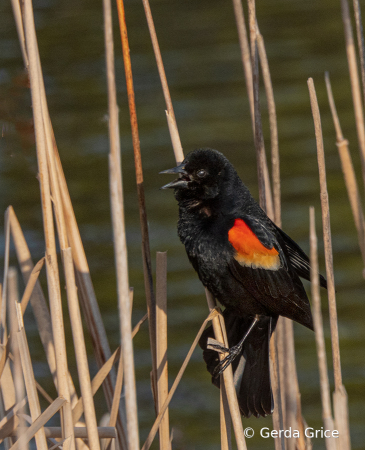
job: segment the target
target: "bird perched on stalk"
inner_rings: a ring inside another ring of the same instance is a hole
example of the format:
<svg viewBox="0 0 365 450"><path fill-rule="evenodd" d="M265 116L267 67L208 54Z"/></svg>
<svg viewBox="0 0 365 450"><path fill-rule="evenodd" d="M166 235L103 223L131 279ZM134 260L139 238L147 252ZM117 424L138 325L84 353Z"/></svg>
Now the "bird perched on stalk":
<svg viewBox="0 0 365 450"><path fill-rule="evenodd" d="M231 362L241 415L248 417L252 414L257 417L271 414L274 407L271 388L269 366L269 342L280 315L286 317L314 330L309 301L300 278L310 280L310 267L308 257L294 241L272 222L254 199L230 162L218 151L210 149L197 149L188 154L184 161L175 168L160 172L167 174L179 174L178 178L165 185L162 189L173 188L179 207L178 235L184 245L189 259L203 284L225 308L223 315L227 331L229 349L217 345L216 349L229 353L221 362L217 352L207 348L207 339L215 336L211 327L206 329L200 341L208 371L212 374L213 383L219 387L219 376ZM326 280L320 275L320 285L326 287Z"/></svg>

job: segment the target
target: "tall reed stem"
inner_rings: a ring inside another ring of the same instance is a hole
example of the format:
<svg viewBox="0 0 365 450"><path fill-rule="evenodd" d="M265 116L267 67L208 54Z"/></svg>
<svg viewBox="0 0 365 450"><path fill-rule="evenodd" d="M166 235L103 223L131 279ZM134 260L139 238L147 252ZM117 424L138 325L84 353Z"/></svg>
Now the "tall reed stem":
<svg viewBox="0 0 365 450"><path fill-rule="evenodd" d="M352 95L354 107L356 127L358 140L360 151L360 155L362 167L363 181L365 184L365 130L364 117L361 92L358 71L355 48L352 29L348 0L341 0L342 17L344 26L345 39L351 86Z"/></svg>
<svg viewBox="0 0 365 450"><path fill-rule="evenodd" d="M325 75L325 80L330 107L336 133L336 142L341 161L341 164L346 186L358 236L359 246L362 254L364 265L365 263L365 223L361 200L351 156L349 149L349 144L348 140L344 138L337 113L328 72Z"/></svg>
<svg viewBox="0 0 365 450"><path fill-rule="evenodd" d="M340 359L339 339L336 300L333 267L333 258L331 237L330 218L328 194L327 187L322 130L320 115L313 79L309 77L308 84L310 99L314 123L317 146L318 165L319 169L321 203L322 209L322 217L326 266L330 320L332 343L332 351L334 371L335 389L339 388L342 384L342 379Z"/></svg>
<svg viewBox="0 0 365 450"><path fill-rule="evenodd" d="M149 322L150 341L152 360L152 383L155 402L157 397L156 376L156 305L153 284L149 238L143 179L142 161L141 156L137 117L130 54L125 14L124 4L124 0L117 0L118 14L123 52L123 57L125 72L131 125L137 188L142 239L142 251L144 274L145 289Z"/></svg>
<svg viewBox="0 0 365 450"><path fill-rule="evenodd" d="M174 151L176 161L178 163L182 162L184 158L183 151L178 130L173 107L169 89L165 71L159 46L150 6L149 0L142 0L144 8L155 56L160 79L165 100L167 111L166 111L170 135Z"/></svg>
<svg viewBox="0 0 365 450"><path fill-rule="evenodd" d="M157 252L156 257L156 305L157 309L156 314L156 339L157 361L157 375L158 397L158 412L160 412L161 407L165 402L168 395L168 374L167 351L167 252ZM169 412L167 408L159 429L160 446L160 450L171 450L169 423Z"/></svg>
<svg viewBox="0 0 365 450"><path fill-rule="evenodd" d="M350 439L348 417L348 403L346 390L342 383L342 378L340 358L339 340L335 291L333 265L333 260L328 196L325 165L323 140L321 122L317 98L314 86L313 79L309 78L308 83L312 111L314 122L317 147L317 153L319 172L322 214L323 232L326 267L331 335L333 365L335 386L334 399L334 408L336 427L339 431L339 445L341 449L346 450L350 449Z"/></svg>
<svg viewBox="0 0 365 450"><path fill-rule="evenodd" d="M323 326L321 306L319 279L318 252L317 247L317 238L315 228L315 219L314 208L310 207L310 269L311 288L313 311L313 318L319 368L320 378L320 383L322 406L322 416L325 429L334 430L334 425L332 416L331 405L330 388L328 376L326 352ZM325 440L326 450L336 450L336 439L332 437Z"/></svg>
<svg viewBox="0 0 365 450"><path fill-rule="evenodd" d="M29 60L29 71L32 99L35 130L37 147L37 155L39 171L44 229L46 248L46 258L47 276L51 313L53 334L56 353L56 364L58 383L58 392L67 400L63 408L64 413L63 416L65 434L71 437L71 450L75 450L75 443L73 437L73 427L70 400L70 395L67 380L67 363L60 290L58 268L53 223L49 176L47 164L46 143L44 124L44 119L42 111L42 103L40 93L41 73L39 73L39 69L36 38L32 5L31 0L24 1L24 21L27 53Z"/></svg>

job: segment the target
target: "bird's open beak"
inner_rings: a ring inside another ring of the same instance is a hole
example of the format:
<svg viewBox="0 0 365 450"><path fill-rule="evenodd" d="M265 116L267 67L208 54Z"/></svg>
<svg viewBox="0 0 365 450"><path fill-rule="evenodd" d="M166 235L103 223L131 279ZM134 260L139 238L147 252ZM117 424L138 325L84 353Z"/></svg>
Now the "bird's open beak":
<svg viewBox="0 0 365 450"><path fill-rule="evenodd" d="M181 187L187 187L188 182L190 181L190 176L189 178L188 174L185 169L184 163L181 163L181 164L174 168L170 169L160 172L160 174L180 174L180 177L169 183L161 187L160 189L176 188Z"/></svg>

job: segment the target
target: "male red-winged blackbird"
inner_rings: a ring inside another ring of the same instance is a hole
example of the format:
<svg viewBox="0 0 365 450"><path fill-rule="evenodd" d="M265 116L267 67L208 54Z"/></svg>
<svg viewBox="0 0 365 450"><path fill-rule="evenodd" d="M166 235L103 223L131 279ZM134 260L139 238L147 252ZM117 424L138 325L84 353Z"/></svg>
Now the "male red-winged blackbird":
<svg viewBox="0 0 365 450"><path fill-rule="evenodd" d="M203 284L226 308L223 313L225 321L229 346L229 355L220 363L217 352L206 349L208 337L214 337L212 326L206 329L200 341L208 371L212 374L212 381L219 387L219 375L231 362L241 414L247 417L251 415L264 416L273 412L273 401L270 382L269 361L269 345L270 337L275 328L279 315L292 319L312 330L313 326L309 301L299 276L305 279L310 280L309 258L298 245L270 220L251 195L247 187L243 184L231 163L218 151L210 149L197 149L190 153L178 167L160 173L180 174L179 178L162 187L174 189L179 208L178 234L185 247L189 259ZM326 287L326 280L320 275L320 285Z"/></svg>

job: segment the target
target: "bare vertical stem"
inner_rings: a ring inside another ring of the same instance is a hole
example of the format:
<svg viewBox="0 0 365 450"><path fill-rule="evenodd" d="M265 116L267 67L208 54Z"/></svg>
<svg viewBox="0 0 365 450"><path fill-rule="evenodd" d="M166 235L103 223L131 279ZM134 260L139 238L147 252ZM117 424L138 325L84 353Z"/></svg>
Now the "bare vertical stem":
<svg viewBox="0 0 365 450"><path fill-rule="evenodd" d="M255 0L248 0L249 23L251 52L251 62L252 70L254 107L255 129L255 143L257 159L258 180L260 204L263 209L267 210L267 203L265 185L266 182L265 177L265 154L264 141L263 137L259 99L259 81L258 60L258 56L256 34L256 17Z"/></svg>
<svg viewBox="0 0 365 450"><path fill-rule="evenodd" d="M242 0L233 0L233 4L234 10L238 33L239 41L241 52L241 57L245 74L246 86L249 101L252 124L252 129L254 133L255 127L254 98L251 59L250 49L248 39L242 3Z"/></svg>
<svg viewBox="0 0 365 450"><path fill-rule="evenodd" d="M16 337L18 330L18 325L16 309L16 305L19 301L17 272L15 268L10 266L8 272L8 293L7 297L9 322L10 326L10 338L11 350L13 358L13 371L16 400L17 404L25 397L25 389L21 363L19 348ZM23 415L25 410L20 410L19 421L19 426L25 426L25 421ZM17 430L17 438L20 439L20 434ZM24 449L25 450L29 447L25 444ZM2 350L6 352L6 347Z"/></svg>
<svg viewBox="0 0 365 450"><path fill-rule="evenodd" d="M266 94L269 115L271 142L271 151L272 173L273 197L273 202L274 212L273 216L276 224L281 228L281 199L280 176L280 167L279 150L278 135L277 122L276 109L273 90L270 73L263 37L258 29L257 40L258 49L262 71Z"/></svg>
<svg viewBox="0 0 365 450"><path fill-rule="evenodd" d="M149 321L150 342L152 358L152 383L155 394L156 392L156 350L155 346L156 338L155 295L154 297L149 239L143 180L143 175L139 136L133 82L130 54L125 16L124 4L123 0L117 0L118 13L121 37L128 98L134 153L134 157L136 176L142 239L142 251L144 274L145 288Z"/></svg>
<svg viewBox="0 0 365 450"><path fill-rule="evenodd" d="M364 39L362 23L361 10L359 0L353 0L354 11L356 27L356 31L360 58L360 65L362 82L363 94L365 101L365 54Z"/></svg>
<svg viewBox="0 0 365 450"><path fill-rule="evenodd" d="M273 425L275 430L280 430L284 429L281 398L280 381L279 367L277 350L276 349L276 333L270 338L270 356L272 368L271 373L272 374L271 379L274 401L275 408L273 415ZM276 450L285 450L285 439L279 435L274 442Z"/></svg>
<svg viewBox="0 0 365 450"><path fill-rule="evenodd" d="M151 39L156 60L161 83L166 105L167 111L166 111L171 139L175 155L175 158L178 163L182 162L184 158L182 147L178 131L171 98L168 85L158 41L151 10L150 5L148 0L142 0L144 8Z"/></svg>
<svg viewBox="0 0 365 450"><path fill-rule="evenodd" d="M118 411L121 400L123 385L124 366L123 365L123 355L121 354L119 358L116 383L115 386L113 402L109 418L109 427L115 427L116 421L117 423ZM104 449L108 449L108 450L112 448L112 440L110 439L104 443ZM125 444L126 449L128 444ZM123 438L125 441L125 436Z"/></svg>
<svg viewBox="0 0 365 450"><path fill-rule="evenodd" d="M29 63L25 44L25 39L24 30L22 24L22 15L19 0L11 0L17 31L18 37L20 44L23 59L24 65L28 71Z"/></svg>
<svg viewBox="0 0 365 450"><path fill-rule="evenodd" d="M111 0L103 0L105 45L108 95L109 135L110 148L109 161L109 166L112 218L117 278L117 284L118 302L120 314L121 333L123 356L120 361L118 372L119 378L118 389L122 387L122 375L125 374L126 405L127 437L119 436L120 442L127 441L122 445L135 448L139 447L137 404L135 381L131 320L131 314L132 306L130 300L126 236L124 212L124 203L121 164L121 156L119 122L115 74L114 53ZM114 403L120 398L114 395L112 406L120 408L120 402ZM150 322L150 332L153 333L153 326ZM114 408L112 407L113 416L115 415ZM131 444L127 445L130 438ZM150 314L149 319L153 320Z"/></svg>
<svg viewBox="0 0 365 450"><path fill-rule="evenodd" d="M229 408L228 401L222 376L221 375L220 394L220 422L221 444L221 450L232 450L231 430L232 424Z"/></svg>
<svg viewBox="0 0 365 450"><path fill-rule="evenodd" d="M344 138L337 113L335 104L332 92L330 80L328 72L325 72L325 78L328 97L332 116L336 133L336 142L340 156L342 169L353 215L358 236L359 245L362 255L364 263L365 265L365 232L364 215L361 203L361 201L351 157L349 150L349 142Z"/></svg>
<svg viewBox="0 0 365 450"><path fill-rule="evenodd" d="M64 412L64 422L65 432L67 436L73 436L73 427L70 403L70 395L67 380L67 362L60 291L58 270L53 223L49 179L47 164L45 133L42 111L42 106L40 92L41 75L39 71L37 52L37 47L32 4L30 0L24 1L24 22L27 52L29 59L29 72L37 148L37 154L41 192L42 207L46 248L47 277L51 310L52 325L56 352L58 387L59 395L61 395L67 400L63 408ZM71 448L74 449L74 439L72 439Z"/></svg>
<svg viewBox="0 0 365 450"><path fill-rule="evenodd" d="M320 115L313 79L309 77L308 82L312 112L314 121L316 139L320 184L324 244L326 263L326 267L330 320L332 344L332 350L335 385L335 389L338 389L342 384L338 328L335 289L333 267L333 259L331 239L330 219L325 163L322 131Z"/></svg>
<svg viewBox="0 0 365 450"><path fill-rule="evenodd" d="M157 376L158 398L158 413L166 400L168 393L168 376L167 353L167 256L166 252L157 252L156 257L156 305L157 309L156 314L156 339L157 361ZM169 410L167 408L159 428L160 446L160 450L171 450L169 427Z"/></svg>
<svg viewBox="0 0 365 450"><path fill-rule="evenodd" d="M7 336L6 318L7 314L7 303L6 299L7 293L8 273L9 267L9 258L10 236L10 230L9 211L11 207L6 209L4 220L5 236L4 265L3 282L3 286L1 300L1 306L0 313L1 311L0 324L0 341L2 345L6 344Z"/></svg>
<svg viewBox="0 0 365 450"><path fill-rule="evenodd" d="M297 413L298 407L297 402L299 389L298 384L297 374L295 360L295 348L294 339L293 322L289 319L283 317L283 325L285 341L285 355L286 359L285 368L285 374L283 387L285 394L285 416L286 418L285 429L293 428L291 429L297 429L298 422L297 419ZM294 438L287 441L287 446L289 450L297 448Z"/></svg>
<svg viewBox="0 0 365 450"><path fill-rule="evenodd" d="M75 351L77 367L80 384L80 388L84 406L84 412L88 438L88 445L91 450L100 450L95 409L91 387L90 375L89 370L84 336L80 309L78 300L74 269L71 248L62 249L65 274L68 304Z"/></svg>
<svg viewBox="0 0 365 450"><path fill-rule="evenodd" d="M330 386L328 376L326 353L321 307L319 279L318 254L317 247L317 238L315 228L315 219L314 208L310 207L310 268L311 288L313 312L313 319L317 350L318 363L319 369L322 406L322 415L325 429L333 430L334 428L331 407ZM336 442L334 438L330 438L325 441L327 450L336 450Z"/></svg>
<svg viewBox="0 0 365 450"><path fill-rule="evenodd" d="M285 337L285 328L284 317L279 317L275 333L276 333L276 346L278 357L280 384L279 382L280 387L281 401L283 421L284 427L286 427L286 421L285 398L286 394L285 389L285 368L289 361L287 361L285 350L285 346L286 342Z"/></svg>
<svg viewBox="0 0 365 450"><path fill-rule="evenodd" d="M125 232L123 202L121 179L120 166L111 153L109 159L110 185L112 204L112 215L113 229L115 241L115 255L117 271L119 315L121 330L121 342L124 364L125 394L127 429L127 444L129 450L137 450L139 446L138 424L136 391L134 371L134 363L131 322L131 309L129 293L128 265Z"/></svg>
<svg viewBox="0 0 365 450"><path fill-rule="evenodd" d="M356 55L349 9L348 0L341 0L342 17L344 26L346 48L349 70L354 108L356 122L356 126L362 166L363 180L365 184L365 130L363 109L361 92L357 66Z"/></svg>
<svg viewBox="0 0 365 450"><path fill-rule="evenodd" d="M258 173L262 170L263 178L265 182L266 189L265 193L266 197L266 203L265 207L269 216L273 218L273 205L267 164L265 151L259 153L257 148L264 148L264 144L262 130L260 108L256 109L256 104L258 92L254 93L255 85L258 90L258 62L257 49L255 55L255 67L251 62L252 53L250 53L250 49L248 41L243 9L241 0L233 0L234 11L237 25L239 40L241 51L241 55L246 82L246 86L248 94L252 124L252 128L255 142L256 152L258 160ZM249 4L250 33L251 37L251 52L253 48L252 43L256 40L255 33L252 34L251 22L253 19L252 14L255 14L254 1L251 6ZM257 140L256 131L258 125L258 136L259 141ZM254 71L256 68L256 79ZM259 158L263 159L259 163Z"/></svg>
<svg viewBox="0 0 365 450"><path fill-rule="evenodd" d="M39 401L32 365L31 359L25 333L22 314L20 304L16 302L16 310L18 321L18 331L16 335L18 343L21 359L29 406L31 417L33 422L41 415L41 411ZM47 445L44 428L43 427L35 434L36 446L38 450L47 450Z"/></svg>
<svg viewBox="0 0 365 450"><path fill-rule="evenodd" d="M112 406L109 418L109 427L115 427L118 417L118 410L120 410L121 399L123 386L124 367L123 364L123 355L121 352L119 359L118 367L113 400ZM138 331L139 327L147 317L147 313L144 318L135 327L132 332L132 339ZM129 302L131 306L130 311L132 317L133 293L133 289L129 289L129 296L130 300ZM111 439L105 442L104 448L110 450L112 443ZM123 447L127 448L126 438L124 433L120 440L122 441ZM115 448L118 450L118 447Z"/></svg>
<svg viewBox="0 0 365 450"><path fill-rule="evenodd" d="M308 81L311 103L314 120L317 145L317 150L321 192L322 217L326 266L331 334L333 364L334 370L335 389L334 396L334 410L336 427L339 431L339 448L345 450L349 450L351 446L349 428L348 403L346 390L342 383L338 329L335 290L334 283L333 262L329 210L328 195L326 182L325 161L320 116L313 80L310 78Z"/></svg>
<svg viewBox="0 0 365 450"><path fill-rule="evenodd" d="M4 409L4 413L7 411L12 409L16 404L16 396L14 382L11 371L9 357L5 364L1 379L1 383L0 385L2 397L1 405ZM6 450L7 450L11 447L12 439L8 437L5 441L5 446ZM16 423L19 422L16 418L15 420ZM0 349L4 352L6 349Z"/></svg>
<svg viewBox="0 0 365 450"><path fill-rule="evenodd" d="M339 389L333 393L333 400L335 420L335 424L336 428L339 432L338 448L342 450L351 450L350 428L349 423L349 419L348 398L346 390L344 385L341 385Z"/></svg>

